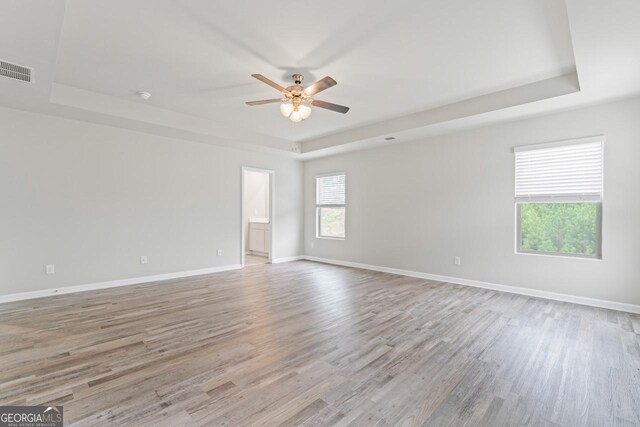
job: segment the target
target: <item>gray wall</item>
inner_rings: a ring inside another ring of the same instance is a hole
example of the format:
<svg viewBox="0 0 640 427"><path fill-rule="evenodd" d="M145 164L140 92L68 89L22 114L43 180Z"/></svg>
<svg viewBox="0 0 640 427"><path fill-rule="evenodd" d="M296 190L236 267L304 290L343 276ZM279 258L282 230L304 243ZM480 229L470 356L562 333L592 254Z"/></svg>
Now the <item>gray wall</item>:
<svg viewBox="0 0 640 427"><path fill-rule="evenodd" d="M242 165L276 170L274 258L309 255L629 303L640 304L640 143L640 98L473 130L419 141L309 161L303 163L281 156L222 148L8 109L0 109L0 261L0 295L134 277L199 269L240 263L240 181ZM606 134L603 261L514 254L513 146L596 134ZM343 241L315 239L314 176L320 172L347 171L347 239ZM56 275L44 275L45 264L56 264ZM148 265L139 265L140 254L149 256ZM460 267L453 264L454 254L463 258ZM216 249L223 249L223 257L216 256Z"/></svg>
<svg viewBox="0 0 640 427"><path fill-rule="evenodd" d="M640 305L640 127L640 98L488 127L408 143L314 160L305 163L305 251L307 255L548 291ZM603 261L514 254L514 158L512 146L588 136L606 134L603 218ZM316 174L342 170L347 172L347 237L345 241L316 239L315 235L314 178ZM453 257L461 256L462 265L454 265Z"/></svg>
<svg viewBox="0 0 640 427"><path fill-rule="evenodd" d="M158 274L185 271L241 263L241 165L276 170L274 258L299 255L302 251L302 163L285 157L223 148L2 108L0 112L0 273L0 295ZM44 275L45 264L56 264L56 275ZM148 255L148 265L140 265L140 255ZM216 256L216 249L223 249L223 256Z"/></svg>

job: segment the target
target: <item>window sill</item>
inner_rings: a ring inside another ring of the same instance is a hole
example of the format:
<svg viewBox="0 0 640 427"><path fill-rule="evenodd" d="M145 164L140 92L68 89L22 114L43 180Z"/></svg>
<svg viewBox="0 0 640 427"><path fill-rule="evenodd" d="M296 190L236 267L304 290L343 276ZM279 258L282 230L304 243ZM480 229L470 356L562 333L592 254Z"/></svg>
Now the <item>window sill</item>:
<svg viewBox="0 0 640 427"><path fill-rule="evenodd" d="M531 252L515 251L515 255L523 255L544 257L561 258L565 259L578 260L599 261L603 260L602 256L593 257L577 255L564 254L542 253Z"/></svg>
<svg viewBox="0 0 640 427"><path fill-rule="evenodd" d="M332 237L320 236L316 236L316 239L333 240L343 241L347 239L343 237Z"/></svg>

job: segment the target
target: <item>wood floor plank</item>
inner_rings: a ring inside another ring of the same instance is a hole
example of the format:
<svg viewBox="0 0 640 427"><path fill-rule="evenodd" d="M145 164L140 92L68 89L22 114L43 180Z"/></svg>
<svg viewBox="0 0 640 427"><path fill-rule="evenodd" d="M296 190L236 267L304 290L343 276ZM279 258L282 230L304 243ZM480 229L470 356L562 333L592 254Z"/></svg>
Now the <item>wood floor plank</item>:
<svg viewBox="0 0 640 427"><path fill-rule="evenodd" d="M66 425L90 426L105 425L281 425L285 426L362 425L504 426L517 425L640 425L640 316L636 315L439 282L304 261L272 265L256 265L240 270L182 279L0 304L0 405L64 404Z"/></svg>

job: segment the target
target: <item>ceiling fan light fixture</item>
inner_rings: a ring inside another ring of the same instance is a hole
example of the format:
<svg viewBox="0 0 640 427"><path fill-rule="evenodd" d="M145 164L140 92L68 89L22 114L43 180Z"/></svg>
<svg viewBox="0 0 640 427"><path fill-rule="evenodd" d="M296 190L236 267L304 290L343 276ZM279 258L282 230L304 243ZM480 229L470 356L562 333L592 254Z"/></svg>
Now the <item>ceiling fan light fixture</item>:
<svg viewBox="0 0 640 427"><path fill-rule="evenodd" d="M301 112L299 110L294 110L289 117L290 120L295 123L300 122L304 119Z"/></svg>
<svg viewBox="0 0 640 427"><path fill-rule="evenodd" d="M311 108L307 105L301 104L298 108L303 120L306 120L311 114Z"/></svg>
<svg viewBox="0 0 640 427"><path fill-rule="evenodd" d="M291 102L285 102L280 105L280 111L284 117L290 117L294 109L294 108Z"/></svg>

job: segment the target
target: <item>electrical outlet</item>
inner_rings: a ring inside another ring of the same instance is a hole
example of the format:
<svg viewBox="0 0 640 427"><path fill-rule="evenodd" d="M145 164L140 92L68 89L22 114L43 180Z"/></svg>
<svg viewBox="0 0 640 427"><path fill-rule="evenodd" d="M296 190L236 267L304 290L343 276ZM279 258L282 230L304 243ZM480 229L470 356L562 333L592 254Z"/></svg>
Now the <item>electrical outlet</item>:
<svg viewBox="0 0 640 427"><path fill-rule="evenodd" d="M460 265L461 263L461 258L459 256L455 256L454 259L454 264L456 265Z"/></svg>
<svg viewBox="0 0 640 427"><path fill-rule="evenodd" d="M147 264L148 262L148 257L146 256L141 256L140 259L140 264Z"/></svg>
<svg viewBox="0 0 640 427"><path fill-rule="evenodd" d="M315 245L314 242L311 242L311 249L314 249Z"/></svg>
<svg viewBox="0 0 640 427"><path fill-rule="evenodd" d="M223 252L222 249L218 249L217 252L217 256L222 256Z"/></svg>
<svg viewBox="0 0 640 427"><path fill-rule="evenodd" d="M46 270L46 274L50 275L51 274L55 274L55 265L51 264L53 265L46 265L45 272Z"/></svg>

